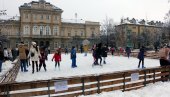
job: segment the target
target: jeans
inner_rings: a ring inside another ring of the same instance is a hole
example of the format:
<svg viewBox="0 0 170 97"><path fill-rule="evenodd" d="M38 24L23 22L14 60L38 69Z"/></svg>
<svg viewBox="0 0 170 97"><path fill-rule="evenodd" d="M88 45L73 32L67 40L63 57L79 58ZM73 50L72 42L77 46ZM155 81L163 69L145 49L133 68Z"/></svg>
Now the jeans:
<svg viewBox="0 0 170 97"><path fill-rule="evenodd" d="M21 71L23 72L24 70L24 72L28 71L26 68L26 59L22 59L20 60L21 64L20 62L21 66Z"/></svg>
<svg viewBox="0 0 170 97"><path fill-rule="evenodd" d="M2 65L3 61L1 59L0 61L0 73L2 70Z"/></svg>
<svg viewBox="0 0 170 97"><path fill-rule="evenodd" d="M76 58L72 58L72 68L73 68L77 67L76 62Z"/></svg>

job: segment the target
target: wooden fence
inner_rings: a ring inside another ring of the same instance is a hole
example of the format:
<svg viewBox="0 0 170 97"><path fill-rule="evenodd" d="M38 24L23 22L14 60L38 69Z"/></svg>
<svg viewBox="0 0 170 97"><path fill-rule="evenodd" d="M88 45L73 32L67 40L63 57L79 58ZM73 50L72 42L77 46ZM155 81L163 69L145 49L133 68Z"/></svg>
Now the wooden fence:
<svg viewBox="0 0 170 97"><path fill-rule="evenodd" d="M5 74L1 77L0 82L1 83L14 82L19 71L20 65L19 60L17 59L11 64L14 64L14 66Z"/></svg>
<svg viewBox="0 0 170 97"><path fill-rule="evenodd" d="M111 91L116 90L120 90L125 91L137 89L145 86L150 83L154 83L162 80L161 76L167 76L163 78L165 80L169 79L170 71L170 67L156 67L154 68L149 68L141 69L131 70L120 72L111 72L102 74L94 75L78 76L74 76L67 78L59 78L48 80L35 81L27 82L4 83L0 84L0 97L49 97L74 97L80 95L88 95L98 93ZM67 81L68 90L61 91L59 92L55 92L54 82ZM135 75L135 76L133 79L133 75ZM135 77L136 79L135 81L134 79Z"/></svg>

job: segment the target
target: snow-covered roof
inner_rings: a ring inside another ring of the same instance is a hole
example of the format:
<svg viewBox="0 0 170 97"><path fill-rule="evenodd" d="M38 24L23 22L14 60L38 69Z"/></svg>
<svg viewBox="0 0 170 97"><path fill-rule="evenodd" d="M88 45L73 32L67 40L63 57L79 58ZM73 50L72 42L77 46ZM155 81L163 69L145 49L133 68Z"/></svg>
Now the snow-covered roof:
<svg viewBox="0 0 170 97"><path fill-rule="evenodd" d="M62 22L65 23L74 23L85 24L85 21L82 19L62 19Z"/></svg>
<svg viewBox="0 0 170 97"><path fill-rule="evenodd" d="M139 20L132 18L134 19L124 18L126 19L121 19L121 23L119 24L134 24L141 25L154 26L163 26L163 22L159 21L151 21L145 20L143 19Z"/></svg>
<svg viewBox="0 0 170 97"><path fill-rule="evenodd" d="M3 15L5 16L1 16L0 19L1 20L14 20L18 21L20 18L20 16L11 16Z"/></svg>

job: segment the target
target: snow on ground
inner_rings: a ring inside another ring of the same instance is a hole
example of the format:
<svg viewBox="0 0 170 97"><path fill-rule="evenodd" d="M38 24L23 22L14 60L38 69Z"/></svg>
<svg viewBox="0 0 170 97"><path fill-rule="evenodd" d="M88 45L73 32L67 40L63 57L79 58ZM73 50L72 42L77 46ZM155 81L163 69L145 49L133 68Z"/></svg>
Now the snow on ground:
<svg viewBox="0 0 170 97"><path fill-rule="evenodd" d="M134 90L123 92L119 90L110 92L104 92L100 94L97 94L85 96L78 96L81 97L170 97L170 91L169 86L170 88L170 82L160 82L153 84L149 84L145 87L141 88L137 90Z"/></svg>
<svg viewBox="0 0 170 97"><path fill-rule="evenodd" d="M9 71L13 66L12 62L10 61L6 61L2 63L2 71L0 73L0 80L1 78L1 77Z"/></svg>
<svg viewBox="0 0 170 97"><path fill-rule="evenodd" d="M92 74L106 73L108 72L121 71L126 70L137 69L138 61L140 61L136 58L132 58L132 57L128 59L127 57L119 56L114 56L108 55L107 59L106 60L107 63L102 66L103 67L99 66L92 67L93 59L92 54L89 53L87 57L84 56L84 54L77 53L77 68L71 68L71 64L70 55L69 53L68 55L62 54L61 68L60 71L57 67L55 70L55 64L54 60L53 62L51 61L53 54L50 54L48 57L48 61L46 61L47 71L45 72L43 67L42 67L40 72L34 72L36 73L32 74L32 68L30 65L28 68L29 71L24 73L20 71L17 77L16 81L21 82L26 81L41 80L45 80L53 78L62 77L74 76L78 76ZM148 67L152 67L159 66L159 60L153 59L146 59L145 57L145 64L146 68Z"/></svg>

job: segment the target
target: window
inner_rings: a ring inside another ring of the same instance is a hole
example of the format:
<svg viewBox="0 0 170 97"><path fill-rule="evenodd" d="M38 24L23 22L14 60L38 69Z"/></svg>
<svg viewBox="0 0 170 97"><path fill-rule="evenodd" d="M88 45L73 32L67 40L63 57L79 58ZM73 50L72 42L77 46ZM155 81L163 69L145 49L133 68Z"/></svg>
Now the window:
<svg viewBox="0 0 170 97"><path fill-rule="evenodd" d="M50 27L48 26L46 26L46 35L51 35L50 31Z"/></svg>
<svg viewBox="0 0 170 97"><path fill-rule="evenodd" d="M25 14L25 18L28 19L28 14Z"/></svg>
<svg viewBox="0 0 170 97"><path fill-rule="evenodd" d="M43 15L41 15L40 19L43 20Z"/></svg>
<svg viewBox="0 0 170 97"><path fill-rule="evenodd" d="M37 15L35 13L34 18L35 21L37 19Z"/></svg>
<svg viewBox="0 0 170 97"><path fill-rule="evenodd" d="M58 35L58 29L56 25L53 29L53 33L54 35Z"/></svg>
<svg viewBox="0 0 170 97"><path fill-rule="evenodd" d="M68 34L69 38L71 35L69 32Z"/></svg>
<svg viewBox="0 0 170 97"><path fill-rule="evenodd" d="M27 35L29 34L29 26L27 25L25 26L24 27L24 33L22 34Z"/></svg>
<svg viewBox="0 0 170 97"><path fill-rule="evenodd" d="M95 37L95 35L93 31L92 33L92 37Z"/></svg>
<svg viewBox="0 0 170 97"><path fill-rule="evenodd" d="M44 27L42 26L40 26L40 35L44 35L43 34Z"/></svg>
<svg viewBox="0 0 170 97"><path fill-rule="evenodd" d="M77 31L75 31L75 36L77 36Z"/></svg>
<svg viewBox="0 0 170 97"><path fill-rule="evenodd" d="M83 32L81 32L81 36L83 36Z"/></svg>
<svg viewBox="0 0 170 97"><path fill-rule="evenodd" d="M49 14L48 16L47 14L46 19L49 20L50 18Z"/></svg>
<svg viewBox="0 0 170 97"><path fill-rule="evenodd" d="M37 34L38 28L39 27L35 26L33 28L33 34L36 35Z"/></svg>
<svg viewBox="0 0 170 97"><path fill-rule="evenodd" d="M55 41L54 48L58 48L58 43L56 42Z"/></svg>
<svg viewBox="0 0 170 97"><path fill-rule="evenodd" d="M57 16L55 16L55 20L57 20Z"/></svg>
<svg viewBox="0 0 170 97"><path fill-rule="evenodd" d="M136 29L136 26L131 27L134 29Z"/></svg>

